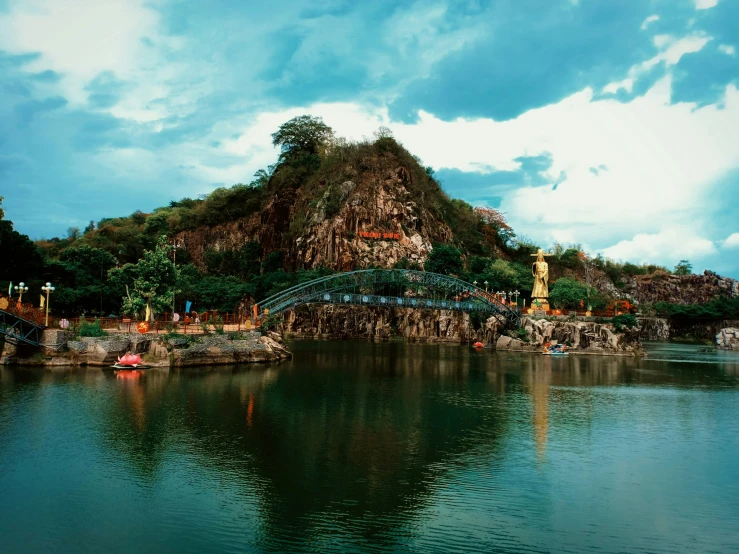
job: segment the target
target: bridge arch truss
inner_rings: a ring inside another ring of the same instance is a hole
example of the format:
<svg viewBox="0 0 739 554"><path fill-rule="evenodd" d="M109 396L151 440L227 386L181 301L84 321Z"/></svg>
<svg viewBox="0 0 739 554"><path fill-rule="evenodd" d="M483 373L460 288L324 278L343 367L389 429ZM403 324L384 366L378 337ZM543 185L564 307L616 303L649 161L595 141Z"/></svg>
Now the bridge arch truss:
<svg viewBox="0 0 739 554"><path fill-rule="evenodd" d="M359 306L460 311L469 313L474 312L492 315L508 327L517 328L520 324L520 314L501 302L493 295L469 283L455 277L430 272L398 269L369 269L331 275L296 285L264 300L255 306L256 317L261 321L276 316L282 312L308 304L354 305Z"/></svg>

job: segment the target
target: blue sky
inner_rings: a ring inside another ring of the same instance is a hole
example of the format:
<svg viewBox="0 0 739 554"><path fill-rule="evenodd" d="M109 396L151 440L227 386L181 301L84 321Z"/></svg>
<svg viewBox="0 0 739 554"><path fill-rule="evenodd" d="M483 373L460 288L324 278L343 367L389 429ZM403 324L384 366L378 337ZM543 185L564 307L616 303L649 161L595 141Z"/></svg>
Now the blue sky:
<svg viewBox="0 0 739 554"><path fill-rule="evenodd" d="M688 257L698 272L708 268L739 278L739 1L729 0L658 0L619 2L592 0L521 0L430 2L312 0L303 2L192 2L180 0L0 0L0 188L8 217L33 238L65 234L67 227L164 205L173 199L206 193L218 186L250 181L254 172L277 159L268 137L283 121L303 113L317 114L347 139L369 136L382 124L433 168L450 195L503 210L518 233L543 244L576 243L616 259L673 264Z"/></svg>

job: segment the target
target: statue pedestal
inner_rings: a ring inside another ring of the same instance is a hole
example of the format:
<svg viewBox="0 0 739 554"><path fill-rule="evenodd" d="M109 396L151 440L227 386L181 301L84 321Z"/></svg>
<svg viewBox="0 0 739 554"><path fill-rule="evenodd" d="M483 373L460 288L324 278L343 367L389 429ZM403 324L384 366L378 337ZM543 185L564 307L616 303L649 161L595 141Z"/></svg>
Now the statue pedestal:
<svg viewBox="0 0 739 554"><path fill-rule="evenodd" d="M550 306L547 300L545 299L539 299L538 302L538 307L536 303L536 298L531 304L531 308L536 311L540 310L545 312L550 310Z"/></svg>

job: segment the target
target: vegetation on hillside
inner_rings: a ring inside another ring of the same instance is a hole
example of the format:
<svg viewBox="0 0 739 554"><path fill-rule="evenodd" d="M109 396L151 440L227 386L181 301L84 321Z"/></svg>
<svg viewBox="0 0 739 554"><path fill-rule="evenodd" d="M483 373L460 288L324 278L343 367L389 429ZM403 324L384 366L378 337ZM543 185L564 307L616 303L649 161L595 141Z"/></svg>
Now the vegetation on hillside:
<svg viewBox="0 0 739 554"><path fill-rule="evenodd" d="M302 115L285 123L272 135L273 144L281 149L277 164L257 172L249 183L220 188L198 198L184 198L147 213L138 211L128 216L91 221L84 229L70 228L66 237L38 241L35 245L25 236L14 231L10 222L3 219L0 199L0 249L6 257L0 268L0 280L24 280L34 286L50 280L58 287L53 299L54 310L63 314L141 312L148 302L153 312L169 311L175 287L178 312L189 299L197 310L232 311L246 295L259 300L301 282L330 273L330 269L294 270L287 255L290 245L308 229L306 216L295 216L268 251L253 241L234 249L205 249L200 268L193 264L184 248L178 251L176 269L168 256L169 247L164 243L182 232L258 216L271 201L286 200L297 206L293 213L304 214L321 200L327 218L341 210L340 184L367 173L385 174L402 168L404 186L416 204L454 232L451 244L436 244L424 266L428 270L457 276L493 291L520 292L523 300L532 288L531 263L539 245L516 235L498 210L476 207L447 195L431 169L410 153L384 128L372 139L352 143L337 137L321 119ZM552 275L563 276L551 284L553 304L563 307L577 307L583 298L596 309L608 300L593 287L589 275L596 270L606 275L618 288L628 277L668 270L657 266L622 264L601 257L587 258L579 245L555 245L549 260ZM402 258L395 266L420 270L419 264ZM685 260L675 268L677 274L691 269Z"/></svg>

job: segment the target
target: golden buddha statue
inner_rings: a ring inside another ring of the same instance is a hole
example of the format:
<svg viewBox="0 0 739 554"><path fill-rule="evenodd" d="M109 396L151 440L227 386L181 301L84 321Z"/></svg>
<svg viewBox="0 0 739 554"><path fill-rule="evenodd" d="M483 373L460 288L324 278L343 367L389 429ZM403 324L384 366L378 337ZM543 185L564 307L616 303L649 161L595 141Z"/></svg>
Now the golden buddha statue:
<svg viewBox="0 0 739 554"><path fill-rule="evenodd" d="M544 258L547 254L540 248L536 254L531 255L536 256L536 260L532 265L532 274L534 278L534 283L531 296L533 309L548 310L549 306L548 299L549 295L548 290L548 265Z"/></svg>

